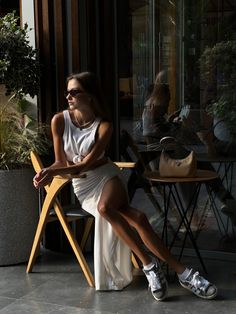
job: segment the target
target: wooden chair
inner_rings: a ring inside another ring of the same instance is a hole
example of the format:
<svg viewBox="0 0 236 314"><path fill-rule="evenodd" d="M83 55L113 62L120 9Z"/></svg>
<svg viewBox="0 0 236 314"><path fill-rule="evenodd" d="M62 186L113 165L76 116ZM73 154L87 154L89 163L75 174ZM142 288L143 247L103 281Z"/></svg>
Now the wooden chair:
<svg viewBox="0 0 236 314"><path fill-rule="evenodd" d="M124 160L130 162L132 161L136 163L136 167L134 167L128 181L128 192L131 201L134 196L137 189L142 188L148 199L149 199L158 215L159 215L158 220L164 222L165 216L163 205L159 203L160 198L164 203L164 193L163 188L159 182L155 182L147 178L144 174L147 171L152 171L148 163L159 157L161 153L161 149L159 150L150 150L140 151L137 145L134 141L132 137L126 130L121 130L121 155ZM168 227L173 234L175 232L171 222L168 220Z"/></svg>
<svg viewBox="0 0 236 314"><path fill-rule="evenodd" d="M137 189L142 188L149 199L158 213L163 213L162 208L154 194L153 189L156 188L160 191L160 185L152 182L144 177L144 172L150 170L148 163L159 156L160 152L154 151L150 151L140 152L137 146L134 142L132 137L130 135L126 130L121 130L121 155L124 160L131 162L131 161L136 163L136 167L132 169L132 172L128 182L128 189L130 200L133 198Z"/></svg>
<svg viewBox="0 0 236 314"><path fill-rule="evenodd" d="M31 251L26 272L31 273L37 254L44 229L47 223L54 220L59 220L60 223L66 235L88 283L92 287L94 287L94 278L86 261L82 251L86 243L91 230L94 219L95 218L80 208L73 211L69 210L65 212L58 199L58 194L64 186L71 182L73 176L67 175L65 176L55 176L50 184L44 187L47 194L44 200L36 232ZM82 218L86 218L87 220L81 244L79 245L74 235L69 224L69 221ZM31 161L36 172L38 172L44 167L37 153L31 151ZM135 167L135 163L118 162L116 163L121 169L126 168L131 168ZM135 267L138 268L138 264L134 256L132 254L132 261Z"/></svg>

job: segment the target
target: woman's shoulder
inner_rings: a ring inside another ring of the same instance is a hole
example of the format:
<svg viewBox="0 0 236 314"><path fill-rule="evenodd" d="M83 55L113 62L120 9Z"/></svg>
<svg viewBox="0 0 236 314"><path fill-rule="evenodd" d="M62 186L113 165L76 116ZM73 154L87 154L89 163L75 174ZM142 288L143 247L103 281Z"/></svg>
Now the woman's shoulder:
<svg viewBox="0 0 236 314"><path fill-rule="evenodd" d="M64 130L64 126L65 122L64 121L64 116L63 112L58 112L60 113L56 113L53 117L51 121L52 130L56 131L58 133L62 134Z"/></svg>
<svg viewBox="0 0 236 314"><path fill-rule="evenodd" d="M151 103L151 98L150 97L147 99L146 100L144 104L144 107L149 107Z"/></svg>
<svg viewBox="0 0 236 314"><path fill-rule="evenodd" d="M63 112L59 112L55 114L52 119L52 123L59 123L57 122L61 123L59 122L64 121L64 113Z"/></svg>
<svg viewBox="0 0 236 314"><path fill-rule="evenodd" d="M99 130L107 131L111 131L112 133L113 129L113 124L109 121L102 120L100 121Z"/></svg>
<svg viewBox="0 0 236 314"><path fill-rule="evenodd" d="M111 121L107 121L107 120L100 119L100 125L107 127L112 127L112 125L113 125Z"/></svg>
<svg viewBox="0 0 236 314"><path fill-rule="evenodd" d="M151 97L147 99L144 105L144 108L146 108L150 110L155 110L157 106L157 103L155 98L153 97Z"/></svg>

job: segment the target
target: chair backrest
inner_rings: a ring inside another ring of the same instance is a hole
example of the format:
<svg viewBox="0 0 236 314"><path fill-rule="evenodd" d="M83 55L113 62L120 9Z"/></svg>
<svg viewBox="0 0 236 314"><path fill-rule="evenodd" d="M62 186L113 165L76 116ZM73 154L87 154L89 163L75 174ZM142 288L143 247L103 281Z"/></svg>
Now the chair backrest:
<svg viewBox="0 0 236 314"><path fill-rule="evenodd" d="M30 154L32 164L34 169L36 173L40 172L44 167L39 155L38 154L37 152L33 151L31 151ZM67 184L71 181L71 178L64 176L66 177L62 177L62 179L64 182L64 183L61 187L61 189ZM50 183L46 185L45 184L44 189L47 191L49 189ZM58 203L58 199L57 198L55 199L56 203Z"/></svg>
<svg viewBox="0 0 236 314"><path fill-rule="evenodd" d="M147 185L151 186L152 185L151 181L149 182L143 177L143 173L146 171L150 171L150 168L148 164L150 160L149 159L149 152L144 152L148 154L143 154L139 152L139 148L138 147L133 140L131 136L126 130L122 130L121 133L121 155L123 159L130 162L132 161L136 163L136 166L132 171L128 181L128 187L130 198L131 200L134 195L136 189L140 187L146 187Z"/></svg>
<svg viewBox="0 0 236 314"><path fill-rule="evenodd" d="M130 134L125 130L122 130L121 133L121 154L123 158L127 161L131 162L135 162L139 164L145 171L147 166L146 166L141 154L140 153L138 148Z"/></svg>
<svg viewBox="0 0 236 314"><path fill-rule="evenodd" d="M43 165L39 156L35 151L31 151L30 154L32 164L36 173L43 169Z"/></svg>
<svg viewBox="0 0 236 314"><path fill-rule="evenodd" d="M134 141L132 137L126 130L122 130L121 133L121 155L124 160L136 162L136 164L135 171L141 174L145 171L148 171L152 170L149 163L156 160L160 157L161 151L162 150L142 150L140 151L137 145Z"/></svg>
<svg viewBox="0 0 236 314"><path fill-rule="evenodd" d="M161 207L158 202L153 192L152 188L154 184L151 180L146 179L143 175L145 171L150 171L151 169L149 165L149 162L158 157L158 152L154 151L150 152L148 151L140 152L138 147L130 135L126 130L121 130L121 154L124 159L128 161L134 161L135 158L136 166L132 171L128 181L128 192L131 201L135 194L135 193L138 188L142 188L152 203L154 207L159 212L161 211Z"/></svg>

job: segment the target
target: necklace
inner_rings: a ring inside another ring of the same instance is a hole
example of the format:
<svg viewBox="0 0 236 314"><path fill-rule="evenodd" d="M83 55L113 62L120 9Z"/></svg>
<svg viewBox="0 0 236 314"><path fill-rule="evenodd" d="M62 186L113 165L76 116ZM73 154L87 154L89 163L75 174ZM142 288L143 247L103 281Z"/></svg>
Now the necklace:
<svg viewBox="0 0 236 314"><path fill-rule="evenodd" d="M80 123L76 116L74 116L74 121L76 125L77 126L78 126L80 130L81 130L89 126L94 122L95 118L92 118L94 119L84 123Z"/></svg>

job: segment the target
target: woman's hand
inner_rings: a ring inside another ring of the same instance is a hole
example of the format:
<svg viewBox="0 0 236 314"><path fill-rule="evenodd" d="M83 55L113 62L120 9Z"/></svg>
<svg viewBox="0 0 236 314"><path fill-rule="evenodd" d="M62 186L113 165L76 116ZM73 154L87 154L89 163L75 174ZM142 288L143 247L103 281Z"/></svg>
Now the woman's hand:
<svg viewBox="0 0 236 314"><path fill-rule="evenodd" d="M179 117L176 117L173 119L173 123L180 124L184 123L183 122L183 118L178 116Z"/></svg>
<svg viewBox="0 0 236 314"><path fill-rule="evenodd" d="M54 169L50 168L43 168L42 170L35 175L33 179L33 183L35 187L37 189L42 187L50 183L52 179L52 178L55 174L55 173Z"/></svg>

